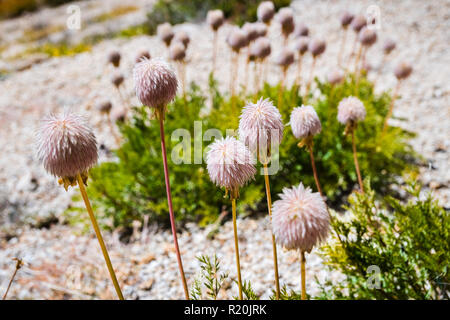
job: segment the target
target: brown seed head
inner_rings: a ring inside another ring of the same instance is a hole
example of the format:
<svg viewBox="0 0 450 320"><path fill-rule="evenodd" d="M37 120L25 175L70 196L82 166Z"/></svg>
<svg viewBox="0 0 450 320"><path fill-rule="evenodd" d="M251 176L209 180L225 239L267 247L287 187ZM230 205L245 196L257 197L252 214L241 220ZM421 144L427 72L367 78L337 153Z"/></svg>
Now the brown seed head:
<svg viewBox="0 0 450 320"><path fill-rule="evenodd" d="M367 47L371 46L375 43L377 39L377 35L375 31L366 27L363 27L359 33L358 38L362 45L367 46Z"/></svg>
<svg viewBox="0 0 450 320"><path fill-rule="evenodd" d="M366 26L367 22L366 17L363 15L358 15L354 17L351 23L351 26L353 30L357 33L365 26Z"/></svg>
<svg viewBox="0 0 450 320"><path fill-rule="evenodd" d="M323 40L317 39L313 39L309 42L308 47L308 49L314 57L316 57L320 55L325 51L326 47L326 42Z"/></svg>
<svg viewBox="0 0 450 320"><path fill-rule="evenodd" d="M258 20L264 23L268 24L272 19L275 13L275 9L274 4L270 1L265 1L261 2L257 9L257 14Z"/></svg>
<svg viewBox="0 0 450 320"><path fill-rule="evenodd" d="M157 34L160 39L167 45L165 46L169 46L174 36L174 31L173 33L172 26L168 23L164 23L157 26Z"/></svg>
<svg viewBox="0 0 450 320"><path fill-rule="evenodd" d="M294 61L294 55L293 51L288 48L283 48L276 58L276 64L282 67L289 67Z"/></svg>
<svg viewBox="0 0 450 320"><path fill-rule="evenodd" d="M341 25L344 29L348 27L348 25L350 25L354 17L354 15L347 11L345 11L342 15L340 19Z"/></svg>
<svg viewBox="0 0 450 320"><path fill-rule="evenodd" d="M120 53L118 51L114 51L110 53L108 57L108 62L114 65L114 67L119 67L120 63L121 57Z"/></svg>
<svg viewBox="0 0 450 320"><path fill-rule="evenodd" d="M409 77L413 70L412 65L406 62L400 62L402 63L398 64L394 71L394 73L397 79L400 80Z"/></svg>
<svg viewBox="0 0 450 320"><path fill-rule="evenodd" d="M223 10L209 10L207 14L207 22L214 31L216 31L223 25L224 21L224 15L222 11Z"/></svg>
<svg viewBox="0 0 450 320"><path fill-rule="evenodd" d="M180 61L184 60L186 56L186 52L184 44L178 41L173 41L170 46L169 49L169 55L171 60L176 61Z"/></svg>
<svg viewBox="0 0 450 320"><path fill-rule="evenodd" d="M294 46L295 50L301 55L303 55L308 49L308 47L310 40L308 37L303 36L295 39Z"/></svg>
<svg viewBox="0 0 450 320"><path fill-rule="evenodd" d="M309 34L309 28L303 23L298 23L295 28L294 35L296 37L303 37L301 36L307 37Z"/></svg>

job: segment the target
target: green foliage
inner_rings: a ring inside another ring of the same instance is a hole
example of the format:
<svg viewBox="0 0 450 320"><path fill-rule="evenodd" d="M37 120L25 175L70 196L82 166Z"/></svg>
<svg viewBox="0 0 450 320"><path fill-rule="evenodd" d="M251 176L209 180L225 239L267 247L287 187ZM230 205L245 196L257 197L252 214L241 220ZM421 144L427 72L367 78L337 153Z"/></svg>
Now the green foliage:
<svg viewBox="0 0 450 320"><path fill-rule="evenodd" d="M260 300L260 298L254 291L251 285L250 281L244 281L242 285L242 291L244 298L244 300ZM237 297L236 298L237 300Z"/></svg>
<svg viewBox="0 0 450 320"><path fill-rule="evenodd" d="M449 271L450 261L450 216L430 195L419 197L420 187L411 182L407 190L413 197L406 203L390 196L386 198L386 202L376 202L374 193L366 182L367 193L365 195L357 193L350 197L350 204L347 208L348 219L335 219L334 226L341 236L342 242L326 245L322 251L325 263L333 271L338 270L345 276L345 280L338 283L325 282L322 286L322 298L337 299L450 299L450 275Z"/></svg>
<svg viewBox="0 0 450 320"><path fill-rule="evenodd" d="M174 103L169 105L165 127L172 190L176 219L182 222L193 221L203 225L214 221L221 212L230 210L230 201L224 197L224 192L210 182L205 163L194 164L194 140L203 154L197 154L197 160L206 154L205 149L210 142L201 140L207 129L218 128L222 134L233 135L238 126L239 114L247 99L240 97L229 98L218 91L216 81L210 77L210 90L203 95L195 84L186 94L186 103L182 97L177 97ZM148 120L152 117L147 108L139 107L133 109L133 115L129 122L121 127L124 143L115 153L117 158L112 161L105 162L92 170L88 191L101 219L110 228L129 228L133 220L142 220L144 215L149 215L152 221L168 225L169 220L161 156L159 124L156 120ZM413 135L399 128L391 127L381 140L381 131L390 100L388 92L376 97L370 84L363 79L359 85L360 95L367 109L367 117L358 127L356 135L359 161L363 176L371 176L374 189L383 192L389 191L389 185L402 175L403 170L413 168L410 162L415 156L407 140ZM315 107L322 121L323 131L314 138L314 153L322 187L331 203L337 205L341 204L357 183L350 141L343 134L344 128L336 119L338 102L344 97L354 93L355 84L350 77L345 83L332 89L328 84L317 82L322 94L317 101L309 101ZM279 155L280 170L270 178L272 194L280 193L282 188L301 182L316 189L308 153L303 149L299 149L289 127L286 127ZM241 196L238 202L240 214L266 210L264 180L262 174L256 174L256 181L241 189ZM294 106L300 105L302 101L295 87L283 91L281 109L284 123L289 122L289 115ZM170 140L171 133L180 128L187 129L191 136L184 154L180 146L180 139ZM266 84L262 92L258 94L277 102L278 87ZM171 153L178 153L189 161L175 165L171 160ZM194 137L195 120L202 133ZM211 98L212 106L206 109L206 94ZM76 210L70 215L77 220ZM247 97L251 100L257 97Z"/></svg>
<svg viewBox="0 0 450 320"><path fill-rule="evenodd" d="M287 285L283 285L280 289L280 299L278 300L301 300L301 293L297 293L293 290L292 289L289 291L286 286ZM269 298L272 300L276 300L276 293L274 290L273 293L271 297Z"/></svg>
<svg viewBox="0 0 450 320"><path fill-rule="evenodd" d="M201 264L201 269L199 277L196 277L190 295L192 300L199 300L203 298L203 292L202 287L206 288L206 296L211 300L217 300L218 295L228 277L228 274L220 272L220 262L215 254L212 260L207 256L201 255L203 256L197 257L198 260Z"/></svg>
<svg viewBox="0 0 450 320"><path fill-rule="evenodd" d="M173 25L189 21L199 21L204 20L209 10L216 9L221 9L224 13L225 17L230 19L236 24L241 25L246 21L255 21L257 6L262 1L256 0L246 0L242 1L234 0L158 0L153 7L151 12L148 15L147 24L150 34L154 33L158 25L165 22L169 22ZM291 0L273 0L276 9L290 5Z"/></svg>
<svg viewBox="0 0 450 320"><path fill-rule="evenodd" d="M25 12L35 11L40 7L45 5L48 6L56 6L70 2L75 0L2 0L0 3L0 18L4 18L13 17L17 16Z"/></svg>

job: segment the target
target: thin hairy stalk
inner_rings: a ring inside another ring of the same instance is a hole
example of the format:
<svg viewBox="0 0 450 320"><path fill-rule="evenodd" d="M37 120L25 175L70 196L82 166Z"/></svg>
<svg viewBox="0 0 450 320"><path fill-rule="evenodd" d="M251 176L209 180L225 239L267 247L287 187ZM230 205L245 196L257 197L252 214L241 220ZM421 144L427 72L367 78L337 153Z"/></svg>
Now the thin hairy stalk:
<svg viewBox="0 0 450 320"><path fill-rule="evenodd" d="M399 79L394 89L388 112L388 114L387 114L383 125L383 129L381 134L381 138L384 136L387 130L389 120L392 115L395 101L397 98L397 97L401 82Z"/></svg>
<svg viewBox="0 0 450 320"><path fill-rule="evenodd" d="M7 295L18 271L23 265L23 261L21 259L15 258L16 262L15 270L14 271L12 277L11 277L9 282L5 293L3 296L2 300L6 300Z"/></svg>
<svg viewBox="0 0 450 320"><path fill-rule="evenodd" d="M321 196L323 196L323 194L319 181L314 157L313 152L313 147L312 145L308 148L309 150L310 158L314 177L316 186Z"/></svg>
<svg viewBox="0 0 450 320"><path fill-rule="evenodd" d="M92 224L103 254L109 273L117 294L120 300L124 300L124 298L121 290L114 270L106 247L97 222L89 200L84 184L83 179L79 173L77 176L77 180L81 194L83 199L90 218Z"/></svg>
<svg viewBox="0 0 450 320"><path fill-rule="evenodd" d="M301 271L301 300L306 300L307 296L306 295L306 263L304 250L300 252Z"/></svg>
<svg viewBox="0 0 450 320"><path fill-rule="evenodd" d="M238 277L239 297L240 300L243 300L242 285L241 271L240 264L239 252L238 239L237 229L236 216L236 199L232 197L232 216L233 220L234 236L235 247L236 261L237 271Z"/></svg>
<svg viewBox="0 0 450 320"><path fill-rule="evenodd" d="M357 157L357 153L355 139L355 131L354 127L351 131L352 141L353 155L354 159L355 167L357 174L359 184L361 193L365 194L364 193L363 183L362 180L359 165Z"/></svg>
<svg viewBox="0 0 450 320"><path fill-rule="evenodd" d="M276 299L279 301L280 297L279 272L278 271L277 249L274 235L271 231L272 237L273 256L274 264L275 283L276 285ZM272 215L272 204L270 186L268 172L267 163L263 163L264 169L264 177L265 181L266 193L268 207L269 219L271 219Z"/></svg>
<svg viewBox="0 0 450 320"><path fill-rule="evenodd" d="M347 38L348 28L345 28L344 31L342 40L341 45L338 56L338 62L337 60L338 66L341 66L342 58L343 53L345 49L346 40Z"/></svg>
<svg viewBox="0 0 450 320"><path fill-rule="evenodd" d="M178 244L174 215L172 201L168 167L165 141L164 124L164 108L158 108L159 112L158 116L159 120L160 128L161 146L163 159L164 171L166 190L169 212L171 227L175 249L178 263L179 271L185 295L186 299L189 300L189 293L184 271L180 252Z"/></svg>
<svg viewBox="0 0 450 320"><path fill-rule="evenodd" d="M313 59L311 67L309 79L306 88L305 96L305 100L306 100L309 93L310 88L313 78L316 61L316 59L314 56Z"/></svg>

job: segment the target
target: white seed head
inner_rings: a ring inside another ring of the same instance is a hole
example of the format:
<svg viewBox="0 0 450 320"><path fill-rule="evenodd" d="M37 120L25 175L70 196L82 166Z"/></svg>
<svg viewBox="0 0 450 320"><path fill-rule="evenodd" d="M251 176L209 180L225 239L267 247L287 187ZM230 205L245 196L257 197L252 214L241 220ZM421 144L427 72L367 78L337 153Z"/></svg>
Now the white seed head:
<svg viewBox="0 0 450 320"><path fill-rule="evenodd" d="M364 120L366 115L366 110L362 101L355 97L351 96L341 100L338 106L338 115L337 117L339 122L345 125L352 121L354 122Z"/></svg>
<svg viewBox="0 0 450 320"><path fill-rule="evenodd" d="M312 106L307 105L307 106L301 105L303 106L294 108L291 114L289 123L291 127L293 134L297 139L301 139L306 138L320 133L322 128L320 120L315 110Z"/></svg>

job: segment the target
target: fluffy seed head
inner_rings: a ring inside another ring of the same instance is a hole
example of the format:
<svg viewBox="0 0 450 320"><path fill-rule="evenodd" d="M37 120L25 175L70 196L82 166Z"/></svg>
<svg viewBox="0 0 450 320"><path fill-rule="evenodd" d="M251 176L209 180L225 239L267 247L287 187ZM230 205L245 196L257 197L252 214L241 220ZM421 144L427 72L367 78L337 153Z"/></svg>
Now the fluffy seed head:
<svg viewBox="0 0 450 320"><path fill-rule="evenodd" d="M351 96L341 100L338 106L338 115L337 117L339 122L343 124L347 124L351 121L356 122L364 119L366 115L366 110L362 101L355 97Z"/></svg>
<svg viewBox="0 0 450 320"><path fill-rule="evenodd" d="M114 67L119 67L120 63L121 57L120 53L117 51L113 51L109 54L108 58L108 62L114 65Z"/></svg>
<svg viewBox="0 0 450 320"><path fill-rule="evenodd" d="M294 61L294 54L292 50L288 48L283 48L278 55L275 60L276 64L282 67L289 67Z"/></svg>
<svg viewBox="0 0 450 320"><path fill-rule="evenodd" d="M251 44L250 49L250 54L254 56L259 59L264 59L270 55L271 53L271 47L269 39L265 37L260 37L262 38L258 38L255 42Z"/></svg>
<svg viewBox="0 0 450 320"><path fill-rule="evenodd" d="M115 123L119 122L120 123L124 123L127 118L127 112L126 108L122 107L116 107L112 109L111 116L111 120Z"/></svg>
<svg viewBox="0 0 450 320"><path fill-rule="evenodd" d="M383 50L385 54L389 54L390 52L396 48L396 42L394 40L390 39L387 39L383 45Z"/></svg>
<svg viewBox="0 0 450 320"><path fill-rule="evenodd" d="M281 25L282 31L284 36L286 37L294 31L295 27L294 19L293 16L293 12L291 8L285 7L286 8L281 8L278 13L277 18L278 21Z"/></svg>
<svg viewBox="0 0 450 320"><path fill-rule="evenodd" d="M267 26L263 23L259 22L255 22L254 25L255 28L258 35L258 39L260 37L265 37L267 34Z"/></svg>
<svg viewBox="0 0 450 320"><path fill-rule="evenodd" d="M151 59L151 55L150 55L149 51L145 50L141 50L143 51L139 52L135 59L135 63L136 63L140 62L143 58L150 59Z"/></svg>
<svg viewBox="0 0 450 320"><path fill-rule="evenodd" d="M169 56L171 60L176 61L183 61L186 56L186 52L185 47L183 43L178 41L172 41L172 42L169 48Z"/></svg>
<svg viewBox="0 0 450 320"><path fill-rule="evenodd" d="M98 158L98 154L96 138L85 117L66 110L63 114L51 115L43 119L37 134L37 157L43 164L46 171L53 175L61 178L72 177L87 171L97 163Z"/></svg>
<svg viewBox="0 0 450 320"><path fill-rule="evenodd" d="M280 200L274 201L272 209L272 230L278 244L288 249L296 249L307 252L310 252L314 246L326 239L329 229L329 217L326 205L319 193L313 193L310 188L305 188L301 182L299 185L291 188L284 188L282 194L279 194Z"/></svg>
<svg viewBox="0 0 450 320"><path fill-rule="evenodd" d="M344 73L339 69L335 69L329 72L327 77L330 84L334 85L338 84L342 82L344 78Z"/></svg>
<svg viewBox="0 0 450 320"><path fill-rule="evenodd" d="M164 23L157 26L157 34L160 39L167 45L165 46L169 46L174 36L174 31L173 33L172 26L168 23Z"/></svg>
<svg viewBox="0 0 450 320"><path fill-rule="evenodd" d="M104 101L100 103L95 108L101 113L105 114L109 114L112 108L112 105L110 101Z"/></svg>
<svg viewBox="0 0 450 320"><path fill-rule="evenodd" d="M362 45L366 46L370 46L374 44L375 43L377 39L377 35L375 31L366 27L365 27L363 28L362 28L358 35L358 38Z"/></svg>
<svg viewBox="0 0 450 320"><path fill-rule="evenodd" d="M365 16L363 15L357 15L352 19L351 26L353 30L357 33L367 24L367 20Z"/></svg>
<svg viewBox="0 0 450 320"><path fill-rule="evenodd" d="M251 42L257 39L259 36L258 30L255 24L246 22L242 27L242 30L247 34L247 38L249 42Z"/></svg>
<svg viewBox="0 0 450 320"><path fill-rule="evenodd" d="M272 19L275 13L275 8L273 2L269 1L265 1L261 2L257 9L257 14L258 20L264 23L269 23Z"/></svg>
<svg viewBox="0 0 450 320"><path fill-rule="evenodd" d="M295 28L294 35L296 37L307 37L309 34L309 28L303 23L298 23Z"/></svg>
<svg viewBox="0 0 450 320"><path fill-rule="evenodd" d="M310 40L308 37L304 36L303 36L295 39L294 46L295 50L301 55L303 55L308 49L308 47Z"/></svg>
<svg viewBox="0 0 450 320"><path fill-rule="evenodd" d="M315 135L321 132L321 123L319 118L315 110L312 106L307 105L307 106L302 105L301 107L297 107L292 111L289 124L290 124L293 134L297 139L301 139L306 138L309 136Z"/></svg>
<svg viewBox="0 0 450 320"><path fill-rule="evenodd" d="M308 49L314 57L316 57L320 55L325 51L326 47L326 42L323 40L317 39L313 39L309 42L308 47Z"/></svg>
<svg viewBox="0 0 450 320"><path fill-rule="evenodd" d="M111 81L115 87L116 85L117 89L123 82L124 80L124 76L120 73L113 75L111 79Z"/></svg>
<svg viewBox="0 0 450 320"><path fill-rule="evenodd" d="M173 40L175 42L181 42L184 46L186 49L190 42L190 38L189 35L183 30L179 30L181 31L176 32L174 37Z"/></svg>
<svg viewBox="0 0 450 320"><path fill-rule="evenodd" d="M341 16L340 20L342 28L347 28L350 23L351 23L354 17L354 15L347 11L345 11Z"/></svg>
<svg viewBox="0 0 450 320"><path fill-rule="evenodd" d="M154 58L152 59L145 59L135 65L133 71L136 94L142 104L154 108L164 108L167 104L173 100L176 95L178 84L176 76L166 62L161 59Z"/></svg>
<svg viewBox="0 0 450 320"><path fill-rule="evenodd" d="M214 31L216 31L223 25L224 21L224 15L222 11L223 10L209 10L207 14L207 22Z"/></svg>
<svg viewBox="0 0 450 320"><path fill-rule="evenodd" d="M238 131L240 140L246 144L252 152L258 152L258 146L260 150L267 149L270 151L270 146L273 144L279 145L283 136L283 125L281 115L278 110L269 99L263 99L262 97L255 103L248 102L242 111L240 118L239 127Z"/></svg>
<svg viewBox="0 0 450 320"><path fill-rule="evenodd" d="M256 172L254 165L255 159L252 154L244 144L233 137L227 137L225 138L219 139L210 145L206 160L207 164L207 168L211 181L217 185L225 188L231 191L236 191L250 180L253 179Z"/></svg>
<svg viewBox="0 0 450 320"><path fill-rule="evenodd" d="M248 45L248 38L246 33L242 30L238 28L234 28L229 34L227 38L227 42L230 47L235 51L238 52L243 48Z"/></svg>
<svg viewBox="0 0 450 320"><path fill-rule="evenodd" d="M412 72L413 68L412 68L411 64L410 64L406 62L400 62L402 63L398 64L394 71L394 73L397 79L400 80L409 77Z"/></svg>

